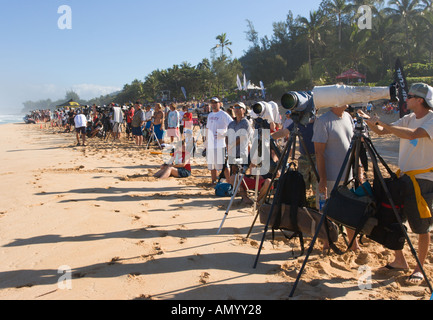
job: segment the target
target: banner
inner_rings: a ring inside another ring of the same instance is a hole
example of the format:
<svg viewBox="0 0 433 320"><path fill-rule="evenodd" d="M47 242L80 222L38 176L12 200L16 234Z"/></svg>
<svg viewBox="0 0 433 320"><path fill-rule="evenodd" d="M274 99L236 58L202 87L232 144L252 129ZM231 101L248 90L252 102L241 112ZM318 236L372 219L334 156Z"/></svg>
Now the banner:
<svg viewBox="0 0 433 320"><path fill-rule="evenodd" d="M395 79L394 81L398 84L399 88L398 93L399 102L400 118L401 118L405 116L411 112L407 109L407 98L409 91L404 70L399 58L398 57L396 62L395 69Z"/></svg>
<svg viewBox="0 0 433 320"><path fill-rule="evenodd" d="M267 99L264 97L266 97L266 93L264 85L262 81L260 81L260 86L262 91L263 99Z"/></svg>
<svg viewBox="0 0 433 320"><path fill-rule="evenodd" d="M186 91L184 87L181 87L181 89L186 100L187 100L187 96Z"/></svg>
<svg viewBox="0 0 433 320"><path fill-rule="evenodd" d="M239 75L237 75L237 86L239 91L243 90L242 89L242 86L241 81L239 77Z"/></svg>

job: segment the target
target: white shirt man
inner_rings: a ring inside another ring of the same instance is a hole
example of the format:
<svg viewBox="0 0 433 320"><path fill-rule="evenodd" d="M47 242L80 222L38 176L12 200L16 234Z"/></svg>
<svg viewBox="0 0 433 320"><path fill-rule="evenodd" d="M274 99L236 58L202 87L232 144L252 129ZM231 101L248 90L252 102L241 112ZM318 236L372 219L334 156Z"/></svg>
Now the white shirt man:
<svg viewBox="0 0 433 320"><path fill-rule="evenodd" d="M206 144L208 169L211 170L212 181L214 184L217 180L217 170L222 170L225 162L226 143L225 138L228 126L233 120L228 114L220 109L220 102L218 98L211 98L211 105L212 111L209 115L207 121ZM228 169L226 173L226 179L229 179Z"/></svg>

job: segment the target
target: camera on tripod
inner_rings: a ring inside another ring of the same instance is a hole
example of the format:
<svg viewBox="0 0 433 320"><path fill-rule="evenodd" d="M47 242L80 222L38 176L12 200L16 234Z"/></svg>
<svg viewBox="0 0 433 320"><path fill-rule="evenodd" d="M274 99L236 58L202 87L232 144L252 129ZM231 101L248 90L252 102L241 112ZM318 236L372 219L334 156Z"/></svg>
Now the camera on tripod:
<svg viewBox="0 0 433 320"><path fill-rule="evenodd" d="M328 107L336 107L358 103L381 100L384 99L389 100L392 102L398 102L398 84L392 84L388 87L377 87L355 86L338 85L326 86L318 86L313 89L313 92L308 91L302 92L289 92L283 95L281 101L283 108L292 111L291 117L293 121L304 125L308 124L311 118L315 116L317 110Z"/></svg>
<svg viewBox="0 0 433 320"><path fill-rule="evenodd" d="M313 94L310 92L289 92L284 94L281 100L282 106L286 109L291 111L291 118L295 123L299 123L305 126L309 123L311 119L315 116L316 112L315 105L313 99Z"/></svg>

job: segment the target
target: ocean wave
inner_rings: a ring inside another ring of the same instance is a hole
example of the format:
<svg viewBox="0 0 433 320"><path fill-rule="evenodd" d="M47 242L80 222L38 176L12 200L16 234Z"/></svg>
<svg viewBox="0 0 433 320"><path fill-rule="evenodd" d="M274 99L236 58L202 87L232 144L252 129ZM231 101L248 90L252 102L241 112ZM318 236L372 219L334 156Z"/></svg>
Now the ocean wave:
<svg viewBox="0 0 433 320"><path fill-rule="evenodd" d="M0 115L0 124L15 123L21 123L25 121L23 119L24 115Z"/></svg>

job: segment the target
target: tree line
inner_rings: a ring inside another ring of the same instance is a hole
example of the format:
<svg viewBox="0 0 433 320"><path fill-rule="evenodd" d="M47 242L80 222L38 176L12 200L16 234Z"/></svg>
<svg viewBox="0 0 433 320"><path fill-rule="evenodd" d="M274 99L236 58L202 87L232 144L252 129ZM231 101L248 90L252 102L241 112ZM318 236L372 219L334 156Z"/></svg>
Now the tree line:
<svg viewBox="0 0 433 320"><path fill-rule="evenodd" d="M335 84L338 75L350 68L357 70L366 76L368 85L387 85L392 82L394 65L397 57L403 62L409 82L423 81L433 85L433 13L432 0L323 0L317 9L312 9L307 17L299 16L295 17L290 10L285 20L273 22L273 35L261 37L255 29L253 21L246 20L246 39L251 43L241 58L232 58L231 43L226 32L217 36L215 45L211 50L211 58L204 58L196 67L187 62L162 70L156 69L141 80L137 79L128 84L115 96L109 95L89 100L86 104L107 104L111 102L122 104L138 100L152 102L165 98L181 100L185 100L183 87L186 93L186 100L200 100L216 95L233 100L246 93L237 90L236 79L238 75L246 74L247 78L256 84L263 82L270 97L277 99L287 90L309 90L318 85ZM371 10L371 28L360 28L359 20L365 18L359 8L367 5Z"/></svg>

